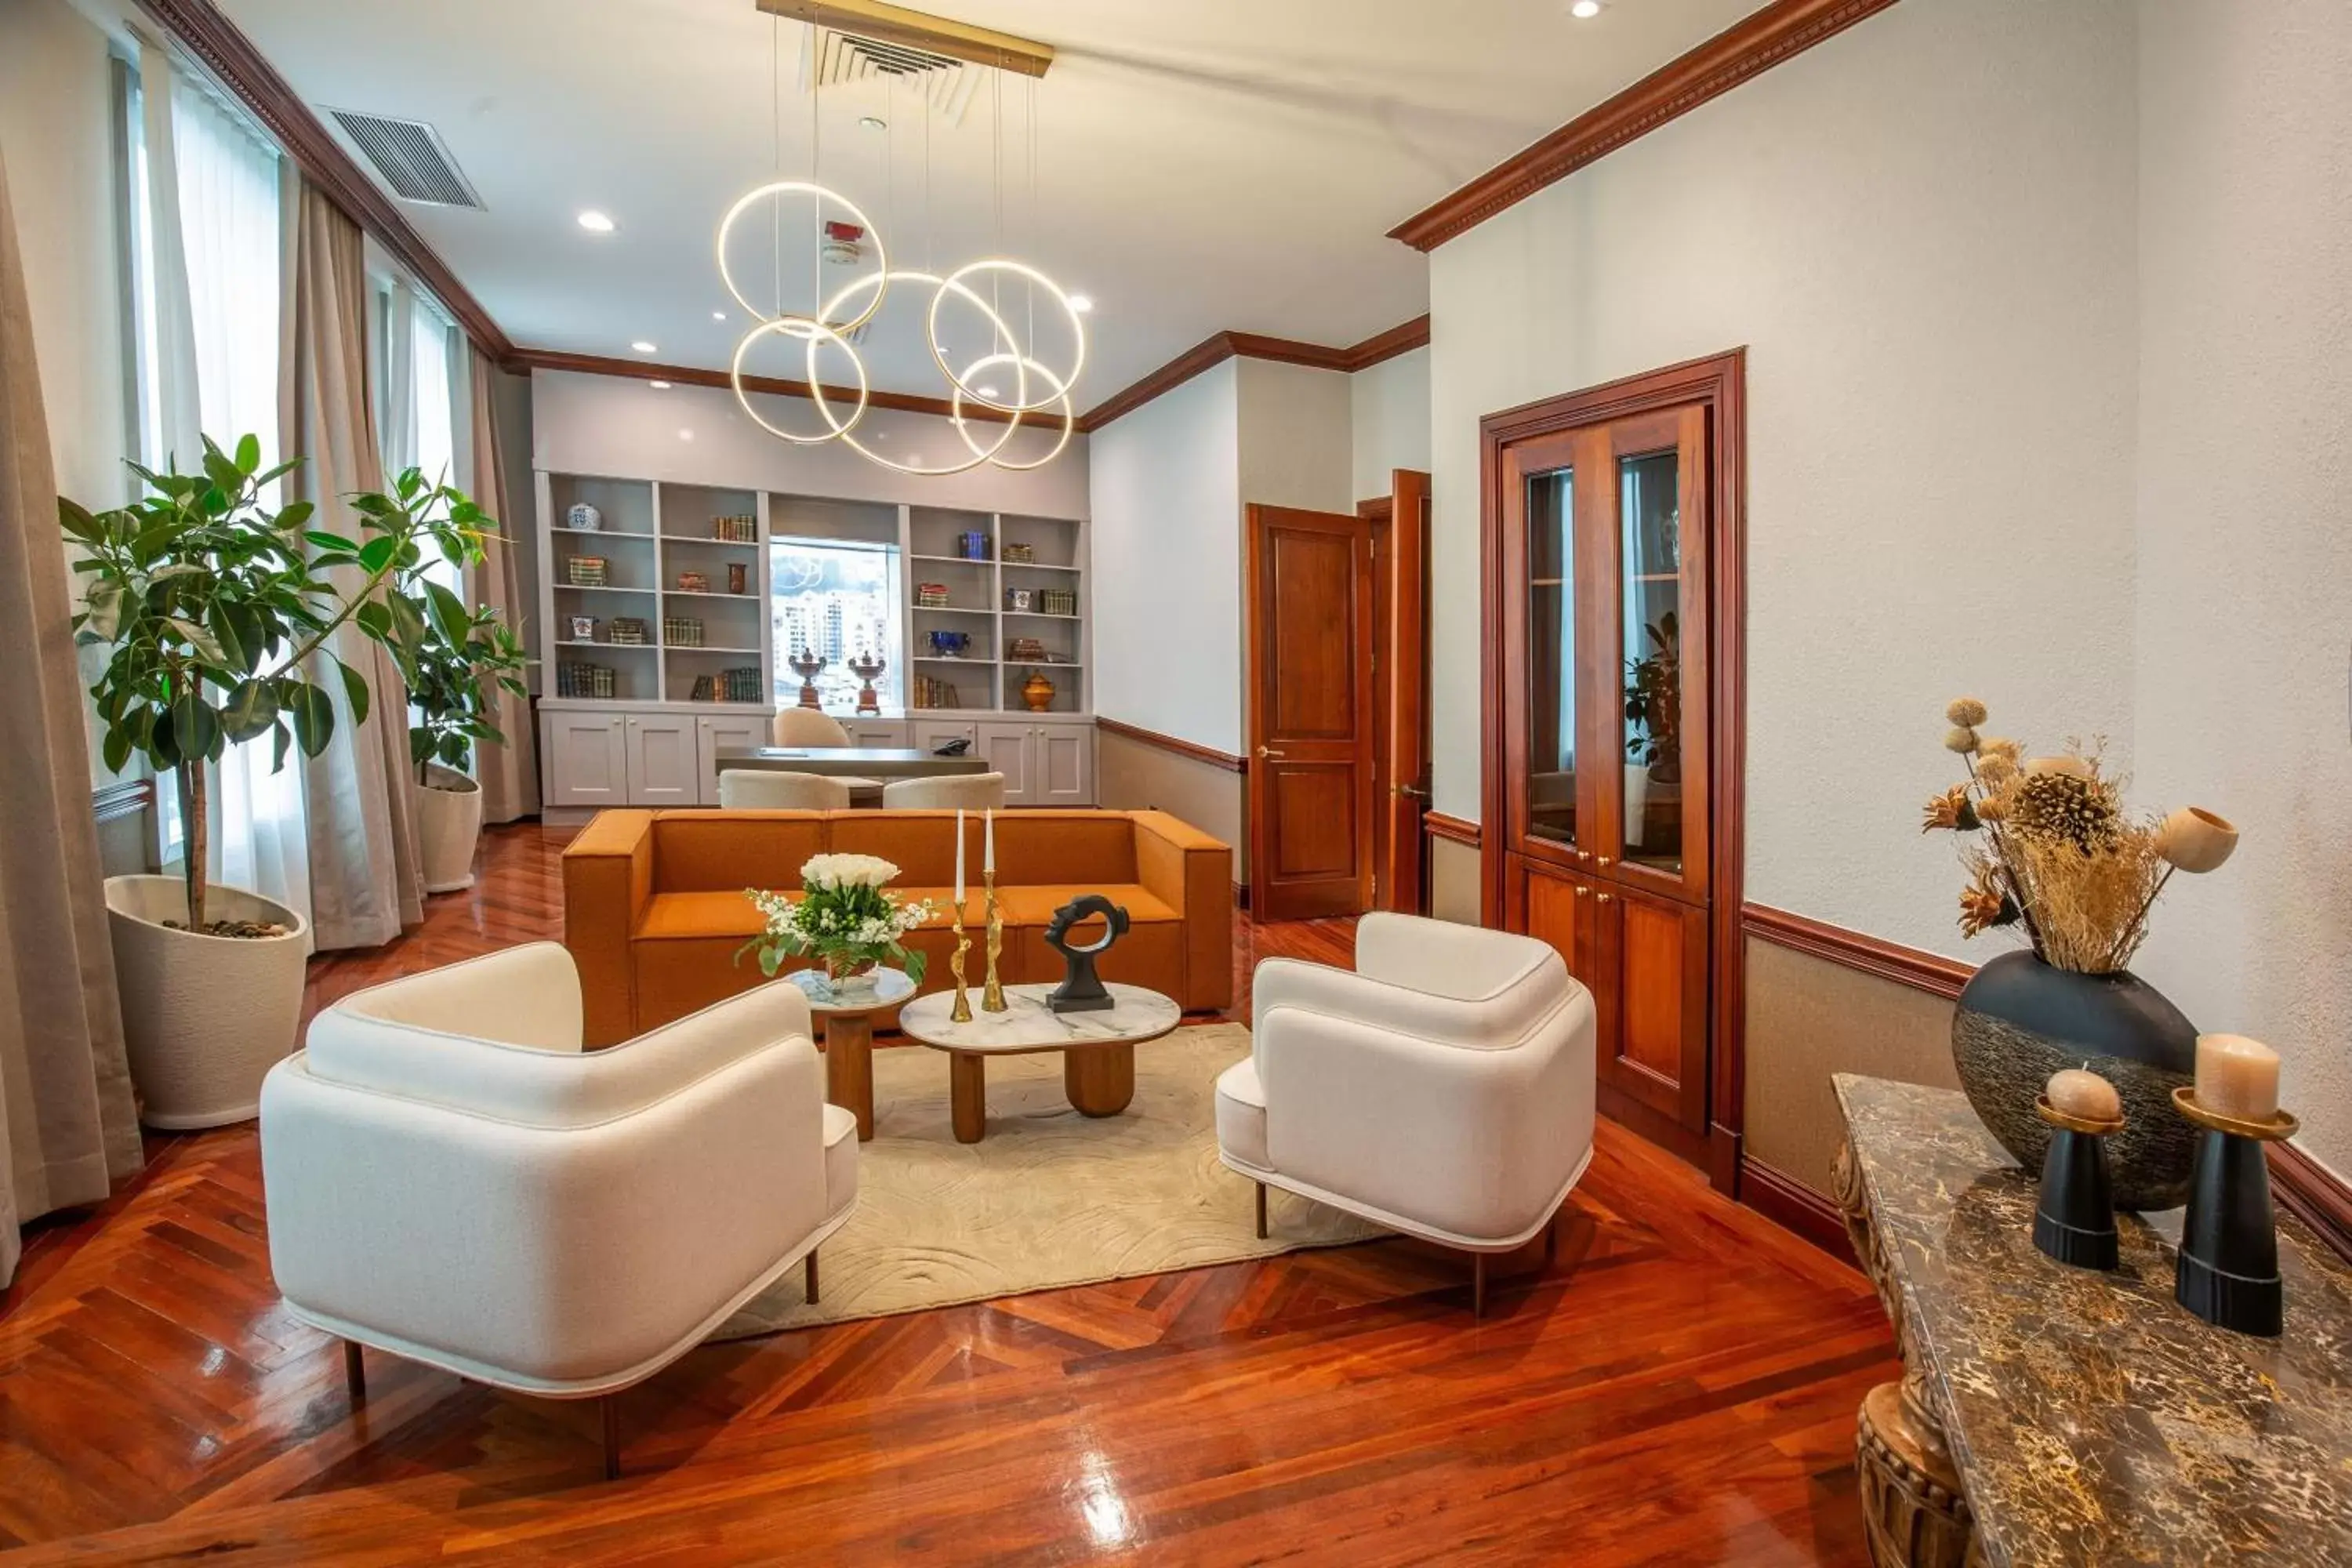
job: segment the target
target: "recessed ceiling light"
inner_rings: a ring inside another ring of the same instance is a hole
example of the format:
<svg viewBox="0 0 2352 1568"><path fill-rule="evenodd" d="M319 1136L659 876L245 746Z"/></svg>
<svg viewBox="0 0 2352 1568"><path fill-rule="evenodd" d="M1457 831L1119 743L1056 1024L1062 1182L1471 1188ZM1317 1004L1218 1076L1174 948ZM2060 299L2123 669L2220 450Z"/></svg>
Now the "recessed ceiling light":
<svg viewBox="0 0 2352 1568"><path fill-rule="evenodd" d="M1570 15L1579 19L1591 19L1598 16L1603 8L1601 0L1575 0L1570 8Z"/></svg>
<svg viewBox="0 0 2352 1568"><path fill-rule="evenodd" d="M723 321L727 320L727 313L723 310L713 310L711 314L714 321Z"/></svg>
<svg viewBox="0 0 2352 1568"><path fill-rule="evenodd" d="M638 340L633 342L630 345L634 352L644 354L650 354L657 352L656 345L649 341Z"/></svg>
<svg viewBox="0 0 2352 1568"><path fill-rule="evenodd" d="M667 380L656 379L649 383L650 387L655 390L670 390L673 384Z"/></svg>
<svg viewBox="0 0 2352 1568"><path fill-rule="evenodd" d="M1071 309L1081 313L1091 311L1095 306L1091 297L1084 294L1072 294L1067 298Z"/></svg>
<svg viewBox="0 0 2352 1568"><path fill-rule="evenodd" d="M998 388L992 384L982 384L975 389L979 396L985 399L996 399L1000 395Z"/></svg>
<svg viewBox="0 0 2352 1568"><path fill-rule="evenodd" d="M580 212L576 219L580 226L593 233L605 234L614 232L616 225L610 216L600 211L591 209Z"/></svg>
<svg viewBox="0 0 2352 1568"><path fill-rule="evenodd" d="M690 428L682 427L677 432L679 440L686 442L691 442L695 437L695 432Z"/></svg>
<svg viewBox="0 0 2352 1568"><path fill-rule="evenodd" d="M860 117L858 123L863 128L873 131L887 131L888 122L878 117L870 115Z"/></svg>

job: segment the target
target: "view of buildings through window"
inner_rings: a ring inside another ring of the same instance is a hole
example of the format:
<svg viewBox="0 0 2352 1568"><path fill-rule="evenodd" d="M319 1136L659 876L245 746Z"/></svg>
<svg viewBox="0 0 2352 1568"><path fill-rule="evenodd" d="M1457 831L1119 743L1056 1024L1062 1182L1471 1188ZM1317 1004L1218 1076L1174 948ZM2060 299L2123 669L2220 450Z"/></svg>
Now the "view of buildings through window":
<svg viewBox="0 0 2352 1568"><path fill-rule="evenodd" d="M899 555L895 546L776 537L771 543L770 562L772 635L775 656L775 699L782 706L797 703L801 679L790 668L790 659L806 649L826 661L814 679L824 710L839 714L853 712L862 682L846 666L852 657L879 655L887 664L874 684L885 711L903 709L903 675L896 657L902 590Z"/></svg>

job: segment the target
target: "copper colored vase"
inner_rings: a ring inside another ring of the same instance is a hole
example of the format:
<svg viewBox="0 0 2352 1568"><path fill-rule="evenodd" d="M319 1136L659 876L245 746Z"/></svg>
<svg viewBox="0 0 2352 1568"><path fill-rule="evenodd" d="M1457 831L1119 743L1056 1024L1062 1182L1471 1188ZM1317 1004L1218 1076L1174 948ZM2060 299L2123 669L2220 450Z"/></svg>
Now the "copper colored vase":
<svg viewBox="0 0 2352 1568"><path fill-rule="evenodd" d="M1033 672L1022 687L1022 697L1031 711L1043 713L1049 710L1056 690L1055 683L1041 672Z"/></svg>

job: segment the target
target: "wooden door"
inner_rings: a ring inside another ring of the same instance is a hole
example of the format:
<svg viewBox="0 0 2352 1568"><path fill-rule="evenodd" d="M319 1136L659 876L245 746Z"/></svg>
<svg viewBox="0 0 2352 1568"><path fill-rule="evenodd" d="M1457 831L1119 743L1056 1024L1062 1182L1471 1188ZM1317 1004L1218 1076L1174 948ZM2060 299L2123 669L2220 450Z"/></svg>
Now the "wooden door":
<svg viewBox="0 0 2352 1568"><path fill-rule="evenodd" d="M1380 902L1384 909L1417 914L1426 908L1424 818L1431 797L1426 619L1430 477L1413 470L1393 472L1389 520L1378 570L1384 605L1379 619L1387 797L1377 803L1386 879Z"/></svg>
<svg viewBox="0 0 2352 1568"><path fill-rule="evenodd" d="M1706 910L1684 901L1598 881L1591 897L1600 921L1598 939L1611 1004L1605 1010L1599 1055L1601 1082L1695 1131L1706 1128L1708 968Z"/></svg>
<svg viewBox="0 0 2352 1568"><path fill-rule="evenodd" d="M1372 574L1370 524L1354 516L1253 505L1248 510L1249 572L1251 883L1254 915L1265 921L1359 914L1370 905L1373 835Z"/></svg>
<svg viewBox="0 0 2352 1568"><path fill-rule="evenodd" d="M1605 552L1604 447L1589 432L1569 432L1517 444L1504 454L1500 532L1507 581L1496 608L1505 779L1504 841L1509 851L1568 870L1591 871L1604 834L1602 768L1594 763L1609 672L1595 668L1593 628L1606 592L1596 569Z"/></svg>

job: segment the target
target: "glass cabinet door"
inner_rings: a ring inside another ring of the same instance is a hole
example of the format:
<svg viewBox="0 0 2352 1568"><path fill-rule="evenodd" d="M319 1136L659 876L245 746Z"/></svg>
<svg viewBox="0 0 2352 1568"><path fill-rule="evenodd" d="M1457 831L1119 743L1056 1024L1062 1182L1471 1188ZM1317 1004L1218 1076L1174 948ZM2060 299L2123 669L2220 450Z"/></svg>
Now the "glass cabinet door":
<svg viewBox="0 0 2352 1568"><path fill-rule="evenodd" d="M1617 666L1623 682L1622 860L1678 876L1683 868L1683 739L1684 733L1681 474L1679 452L1673 448L1621 456L1617 462L1619 531L1622 585Z"/></svg>
<svg viewBox="0 0 2352 1568"><path fill-rule="evenodd" d="M1526 817L1528 836L1570 846L1578 842L1578 687L1574 469L1563 468L1528 476L1525 484L1527 583Z"/></svg>

